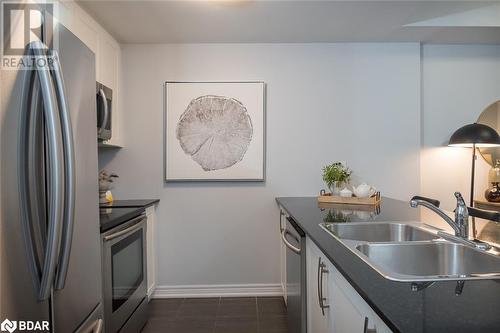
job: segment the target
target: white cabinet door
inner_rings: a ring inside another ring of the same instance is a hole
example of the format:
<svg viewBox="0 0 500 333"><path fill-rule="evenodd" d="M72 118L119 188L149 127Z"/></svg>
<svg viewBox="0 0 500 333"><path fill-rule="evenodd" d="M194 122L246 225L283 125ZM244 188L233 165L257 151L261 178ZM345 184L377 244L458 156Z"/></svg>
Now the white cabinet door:
<svg viewBox="0 0 500 333"><path fill-rule="evenodd" d="M306 240L307 294L307 324L308 328L307 332L314 333L329 333L333 332L332 319L332 310L331 306L332 298L331 299L332 283L333 283L329 269L329 265L331 265L321 251L317 247L309 237ZM321 303L319 298L322 298Z"/></svg>
<svg viewBox="0 0 500 333"><path fill-rule="evenodd" d="M364 328L366 324L366 332L377 333L388 333L392 332L378 316L374 311L357 292L338 270L332 264L331 269L334 285L334 299L333 303L335 308L334 311L335 315L334 321L335 333L365 332Z"/></svg>
<svg viewBox="0 0 500 333"><path fill-rule="evenodd" d="M286 256L287 252L286 247L281 238L281 231L286 225L286 219L287 215L284 210L280 209L280 222L279 226L278 233L280 248L280 278L282 291L285 304L287 304L287 291L286 270Z"/></svg>
<svg viewBox="0 0 500 333"><path fill-rule="evenodd" d="M111 122L112 130L112 138L106 142L112 144L118 146L123 146L122 118L121 91L120 79L121 61L121 50L119 44L110 36L106 33L102 32L100 36L99 51L99 62L100 66L99 73L99 82L112 89L113 93L112 116Z"/></svg>
<svg viewBox="0 0 500 333"><path fill-rule="evenodd" d="M65 15L61 15L63 23L71 31L90 49L94 52L96 64L96 80L100 80L99 61L99 53L100 28L92 18L82 9L77 5L71 2L60 2L60 11Z"/></svg>
<svg viewBox="0 0 500 333"><path fill-rule="evenodd" d="M148 299L150 299L156 287L156 246L155 242L156 224L156 217L155 206L150 206L146 208L147 226L147 235L146 239L147 243L146 249L147 265L147 291Z"/></svg>
<svg viewBox="0 0 500 333"><path fill-rule="evenodd" d="M119 49L116 44L115 41L105 34L101 34L99 43L100 49L100 61L99 68L100 74L99 79L101 83L115 91L117 84L117 62Z"/></svg>
<svg viewBox="0 0 500 333"><path fill-rule="evenodd" d="M365 322L367 332L376 333L391 333L391 331L372 309L314 243L309 237L306 237L306 243L307 289L307 317L308 333L361 333L365 332ZM320 298L322 298L323 310L320 304Z"/></svg>
<svg viewBox="0 0 500 333"><path fill-rule="evenodd" d="M364 331L365 315L359 311L359 310L353 303L353 302L334 278L331 285L330 292L330 296L333 316L332 320L333 328L333 332L338 333L363 333ZM335 268L333 266L329 266L329 270L333 272Z"/></svg>

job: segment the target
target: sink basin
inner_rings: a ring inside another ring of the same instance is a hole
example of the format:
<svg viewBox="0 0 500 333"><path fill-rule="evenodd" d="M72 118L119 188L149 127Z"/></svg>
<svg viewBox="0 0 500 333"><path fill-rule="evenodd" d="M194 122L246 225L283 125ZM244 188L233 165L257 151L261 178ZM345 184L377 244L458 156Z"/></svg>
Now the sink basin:
<svg viewBox="0 0 500 333"><path fill-rule="evenodd" d="M500 279L500 257L480 251L464 245L448 242L439 241L435 242L360 244L355 247L363 256L361 256L366 262L386 278L398 281L420 281L453 280L492 279Z"/></svg>
<svg viewBox="0 0 500 333"><path fill-rule="evenodd" d="M322 223L321 226L329 232L341 239L354 240L368 242L397 242L430 240L439 238L440 237L423 229L411 225L399 223L385 223L361 222L359 223L344 223L332 224Z"/></svg>

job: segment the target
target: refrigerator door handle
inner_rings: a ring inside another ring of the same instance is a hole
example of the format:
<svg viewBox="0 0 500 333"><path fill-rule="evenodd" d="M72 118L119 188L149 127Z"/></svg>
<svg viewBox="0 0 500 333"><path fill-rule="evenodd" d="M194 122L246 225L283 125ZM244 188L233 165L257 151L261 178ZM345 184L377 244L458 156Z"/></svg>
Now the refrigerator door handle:
<svg viewBox="0 0 500 333"><path fill-rule="evenodd" d="M41 229L34 226L33 220L38 217L32 204L34 202L38 202L37 194L39 186L31 186L30 181L31 171L36 168L30 164L37 162L34 160L35 154L30 154L29 146L35 144L35 130L33 122L42 120L34 114L38 111L36 103L39 99L40 90L35 87L35 72L30 70L24 71L23 86L23 92L20 113L19 147L18 154L18 165L19 171L18 175L19 195L21 218L21 229L30 272L32 277L34 287L37 294L40 288L40 259L36 252L37 240L43 248L44 239L41 235L36 233L41 233ZM25 54L29 56L32 54L31 49L27 46Z"/></svg>
<svg viewBox="0 0 500 333"><path fill-rule="evenodd" d="M64 210L62 232L61 247L59 256L58 269L55 284L55 290L63 289L66 280L72 244L74 222L75 206L76 183L75 170L75 157L72 127L69 107L67 102L63 75L57 52L52 50L50 54L53 60L52 65L52 71L54 80L62 131L64 164Z"/></svg>
<svg viewBox="0 0 500 333"><path fill-rule="evenodd" d="M29 44L32 54L39 59L45 59L40 66L38 61L35 61L36 70L40 83L44 108L44 112L46 128L47 156L48 160L47 175L48 177L47 186L48 222L47 235L47 239L43 266L38 294L38 301L46 300L49 298L54 280L58 257L62 226L64 194L64 174L63 145L60 116L58 110L54 89L49 66L48 68L49 60L45 53L48 48L41 42L36 41Z"/></svg>

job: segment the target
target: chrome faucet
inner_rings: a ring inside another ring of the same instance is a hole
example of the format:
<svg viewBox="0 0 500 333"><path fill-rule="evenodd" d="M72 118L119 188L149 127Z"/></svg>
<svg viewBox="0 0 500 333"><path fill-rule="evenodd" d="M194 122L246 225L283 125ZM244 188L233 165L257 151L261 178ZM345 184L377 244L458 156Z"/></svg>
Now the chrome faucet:
<svg viewBox="0 0 500 333"><path fill-rule="evenodd" d="M431 210L437 214L447 222L454 230L456 236L464 239L468 239L469 234L468 227L468 218L469 216L467 206L460 192L455 192L454 194L457 200L457 205L455 211L455 221L451 218L441 209L432 203L423 199L413 199L409 202L411 207L416 208L419 206L423 206Z"/></svg>
<svg viewBox="0 0 500 333"><path fill-rule="evenodd" d="M455 233L454 236L443 231L439 231L438 234L442 238L484 250L488 250L492 247L487 243L475 241L469 239L469 225L468 221L469 217L469 210L460 192L455 192L454 194L457 200L457 205L454 212L455 214L455 219L450 218L443 210L433 203L436 200L431 200L420 197L415 197L411 199L410 204L411 207L416 208L419 206L423 206L433 211L449 224L453 229ZM474 209L470 209L473 211L481 212L480 210ZM490 215L494 213L488 213L482 212Z"/></svg>

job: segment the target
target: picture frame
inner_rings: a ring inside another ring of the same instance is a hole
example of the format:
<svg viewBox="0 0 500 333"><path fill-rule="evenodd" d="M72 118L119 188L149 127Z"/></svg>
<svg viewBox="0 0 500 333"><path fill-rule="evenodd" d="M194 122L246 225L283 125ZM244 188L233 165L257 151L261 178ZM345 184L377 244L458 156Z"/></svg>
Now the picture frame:
<svg viewBox="0 0 500 333"><path fill-rule="evenodd" d="M164 182L265 182L266 146L266 84L262 81L165 81L164 86L164 159Z"/></svg>

